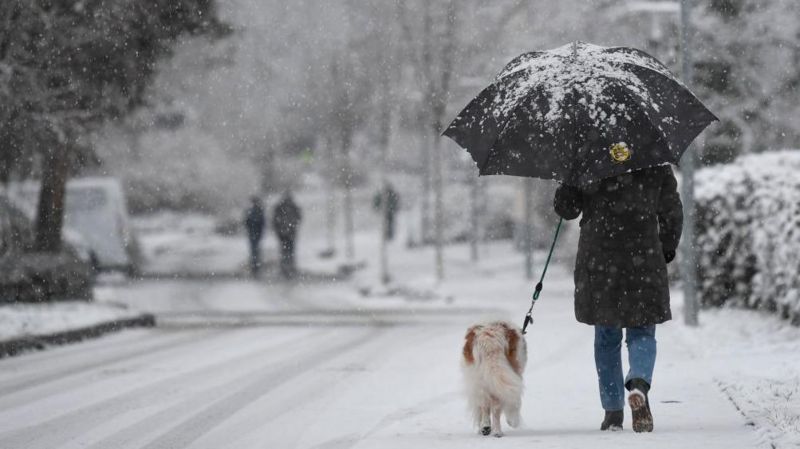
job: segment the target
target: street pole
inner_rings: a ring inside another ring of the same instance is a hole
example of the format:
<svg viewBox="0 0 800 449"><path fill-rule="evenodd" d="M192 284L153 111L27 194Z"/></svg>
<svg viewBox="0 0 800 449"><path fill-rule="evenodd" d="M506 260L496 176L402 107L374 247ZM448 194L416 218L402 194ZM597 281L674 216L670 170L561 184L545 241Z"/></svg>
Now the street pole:
<svg viewBox="0 0 800 449"><path fill-rule="evenodd" d="M474 170L471 166L468 174L470 181L470 202L471 200L470 226L471 230L470 235L470 258L472 262L477 262L479 258L480 226L479 219L479 186L480 180L477 175L473 173Z"/></svg>
<svg viewBox="0 0 800 449"><path fill-rule="evenodd" d="M694 184L694 174L696 157L694 144L690 144L681 160L682 185L681 190L684 211L683 234L681 250L681 269L683 280L684 304L684 318L687 325L698 326L698 312L696 256L694 245L695 217ZM692 77L690 14L690 0L681 0L680 6L681 22L681 51L682 75L684 83L689 87Z"/></svg>
<svg viewBox="0 0 800 449"><path fill-rule="evenodd" d="M443 199L443 183L442 138L438 133L434 135L433 174L434 204L434 226L435 260L435 267L436 279L441 282L444 278L443 243L444 238L443 234L444 230Z"/></svg>
<svg viewBox="0 0 800 449"><path fill-rule="evenodd" d="M523 178L524 188L524 218L523 243L525 254L525 271L526 279L533 279L533 234L532 229L533 225L532 221L533 207L532 201L533 191L533 178Z"/></svg>
<svg viewBox="0 0 800 449"><path fill-rule="evenodd" d="M329 131L324 139L325 145L325 162L326 166L323 173L325 174L326 204L325 217L326 237L327 247L326 252L333 256L336 254L336 232L337 210L336 204L337 200L336 179L337 174L335 142Z"/></svg>
<svg viewBox="0 0 800 449"><path fill-rule="evenodd" d="M389 230L388 214L395 212L390 209L390 195L388 177L388 162L389 140L391 129L391 111L388 105L392 103L387 101L382 112L382 128L380 165L381 167L380 186L379 190L380 200L380 206L378 210L381 222L380 233L380 277L382 284L387 285L391 279L389 272L388 247L388 241L387 237Z"/></svg>

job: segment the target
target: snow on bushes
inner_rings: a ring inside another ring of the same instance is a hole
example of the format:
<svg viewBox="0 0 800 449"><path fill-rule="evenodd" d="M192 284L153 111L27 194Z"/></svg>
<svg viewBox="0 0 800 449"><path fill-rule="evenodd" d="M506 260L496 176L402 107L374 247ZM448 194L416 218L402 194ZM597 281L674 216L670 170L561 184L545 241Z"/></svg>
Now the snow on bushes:
<svg viewBox="0 0 800 449"><path fill-rule="evenodd" d="M800 201L800 150L787 150L778 152L746 155L729 164L711 167L698 171L696 179L697 210L698 214L696 244L699 250L698 270L703 304L707 306L735 305L774 311L796 323L800 323Z"/></svg>

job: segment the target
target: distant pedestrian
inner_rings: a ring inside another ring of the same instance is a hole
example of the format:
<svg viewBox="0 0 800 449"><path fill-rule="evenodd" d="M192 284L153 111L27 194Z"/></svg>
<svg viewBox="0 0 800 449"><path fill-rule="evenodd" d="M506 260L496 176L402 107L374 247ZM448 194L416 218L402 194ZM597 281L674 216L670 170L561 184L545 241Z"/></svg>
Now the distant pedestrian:
<svg viewBox="0 0 800 449"><path fill-rule="evenodd" d="M373 203L375 210L382 214L385 225L384 232L384 238L389 241L394 240L395 230L395 218L400 206L400 201L398 193L394 189L391 184L387 182L382 189L375 195Z"/></svg>
<svg viewBox="0 0 800 449"><path fill-rule="evenodd" d="M266 223L264 209L261 200L256 195L251 198L251 205L246 211L244 217L244 223L247 233L250 252L250 267L251 273L254 277L258 277L261 266L260 244Z"/></svg>
<svg viewBox="0 0 800 449"><path fill-rule="evenodd" d="M295 248L297 231L302 218L301 210L294 201L290 191L286 191L281 200L275 207L273 215L273 226L280 245L280 269L283 276L288 279L293 278L297 272L295 262Z"/></svg>
<svg viewBox="0 0 800 449"><path fill-rule="evenodd" d="M563 219L571 220L582 214L580 236L575 269L575 312L577 320L595 327L594 352L601 402L606 414L600 430L618 430L622 428L625 388L629 391L628 402L632 410L634 432L650 432L653 428L653 420L648 399L656 357L656 325L671 319L667 265L675 256L681 234L683 215L676 179L668 165L634 171L602 180L594 188L580 189L566 185L559 186L555 195L555 210ZM623 379L621 352L623 329L628 350L629 372Z"/></svg>

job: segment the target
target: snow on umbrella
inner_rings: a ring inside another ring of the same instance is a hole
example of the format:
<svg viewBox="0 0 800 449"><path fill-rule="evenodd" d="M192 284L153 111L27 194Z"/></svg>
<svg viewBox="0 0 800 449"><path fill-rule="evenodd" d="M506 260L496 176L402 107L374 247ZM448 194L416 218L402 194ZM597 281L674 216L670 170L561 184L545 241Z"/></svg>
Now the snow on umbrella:
<svg viewBox="0 0 800 449"><path fill-rule="evenodd" d="M579 187L585 187L601 179L630 171L668 163L677 163L692 140L716 118L662 63L640 50L624 47L605 47L577 42L551 50L523 54L510 62L489 86L467 105L443 133L468 151L476 162L482 175L500 174L553 179Z"/></svg>

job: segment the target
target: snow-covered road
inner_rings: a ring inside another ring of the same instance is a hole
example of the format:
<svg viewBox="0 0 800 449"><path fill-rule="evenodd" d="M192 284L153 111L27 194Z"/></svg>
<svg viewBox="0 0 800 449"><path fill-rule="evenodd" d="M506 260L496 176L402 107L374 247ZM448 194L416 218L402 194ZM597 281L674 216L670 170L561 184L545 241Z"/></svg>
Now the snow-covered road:
<svg viewBox="0 0 800 449"><path fill-rule="evenodd" d="M504 439L481 437L471 430L461 391L459 357L464 328L487 315L519 319L525 306L507 293L516 286L492 283L493 295L461 282L458 300L400 307L393 302L371 305L347 298L348 285L273 285L237 280L211 282L181 281L135 284L121 288L119 297L128 302L138 302L160 314L160 324L156 329L127 331L94 341L0 361L0 447L4 449L109 448L275 448L468 448L472 447L543 448L757 448L756 436L710 375L702 370L703 362L679 322L659 327L659 358L652 396L656 429L653 434L602 433L597 430L601 417L593 371L591 328L573 322L569 273L556 267L536 312L536 322L528 336L530 351L523 413L525 428L509 431ZM485 297L475 301L461 300L467 290Z"/></svg>

